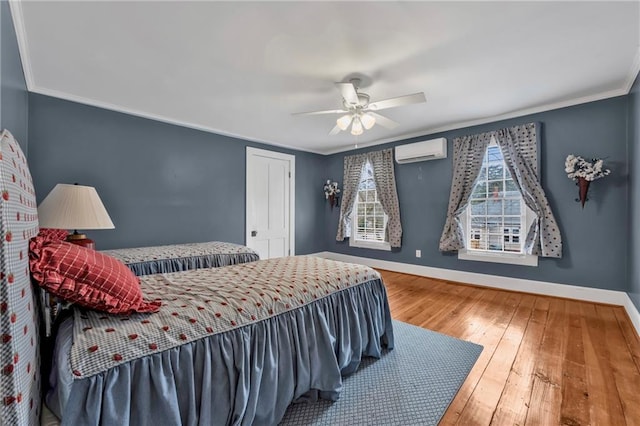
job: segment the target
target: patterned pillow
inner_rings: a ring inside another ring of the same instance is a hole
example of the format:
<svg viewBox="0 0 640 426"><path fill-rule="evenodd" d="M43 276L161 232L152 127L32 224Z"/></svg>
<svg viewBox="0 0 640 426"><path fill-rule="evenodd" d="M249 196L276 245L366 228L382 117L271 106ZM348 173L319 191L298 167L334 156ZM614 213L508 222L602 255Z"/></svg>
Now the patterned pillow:
<svg viewBox="0 0 640 426"><path fill-rule="evenodd" d="M144 301L138 278L123 264L117 260L100 252L63 241L48 241L41 237L34 237L30 243L30 267L33 279L50 293L67 301L92 309L117 314L128 314L132 312L158 312L161 303L156 301L150 302Z"/></svg>
<svg viewBox="0 0 640 426"><path fill-rule="evenodd" d="M67 230L62 229L44 228L40 228L39 232L37 236L45 240L50 241L64 241L69 234Z"/></svg>
<svg viewBox="0 0 640 426"><path fill-rule="evenodd" d="M57 319L63 310L71 306L71 304L62 299L51 294L40 288L41 308L44 321L45 336L50 338L52 331L52 324L56 323ZM64 241L69 234L67 230L50 228L40 228L37 237L44 241Z"/></svg>

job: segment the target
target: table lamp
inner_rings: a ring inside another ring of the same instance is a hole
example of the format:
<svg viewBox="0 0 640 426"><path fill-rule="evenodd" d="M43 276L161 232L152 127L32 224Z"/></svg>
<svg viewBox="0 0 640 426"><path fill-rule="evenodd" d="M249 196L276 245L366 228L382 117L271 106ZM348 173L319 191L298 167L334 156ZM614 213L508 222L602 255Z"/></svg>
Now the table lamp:
<svg viewBox="0 0 640 426"><path fill-rule="evenodd" d="M78 233L78 230L111 229L115 227L94 187L75 184L57 184L38 207L39 225L43 228L48 228L74 230L72 234L67 235L67 241L95 250L95 243L84 234Z"/></svg>

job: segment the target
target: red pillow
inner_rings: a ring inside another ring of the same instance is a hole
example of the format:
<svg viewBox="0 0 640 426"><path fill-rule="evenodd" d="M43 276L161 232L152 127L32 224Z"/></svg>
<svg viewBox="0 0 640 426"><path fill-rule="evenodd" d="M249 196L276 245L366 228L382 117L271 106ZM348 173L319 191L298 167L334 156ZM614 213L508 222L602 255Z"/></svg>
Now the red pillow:
<svg viewBox="0 0 640 426"><path fill-rule="evenodd" d="M65 240L69 234L67 230L62 229L46 228L40 228L37 237L40 237L47 241L58 241Z"/></svg>
<svg viewBox="0 0 640 426"><path fill-rule="evenodd" d="M41 237L34 237L30 243L30 266L33 278L44 288L52 294L70 302L92 309L118 314L128 314L134 312L158 312L161 302L144 302L138 278L122 263L116 259L91 249L63 241L46 240Z"/></svg>

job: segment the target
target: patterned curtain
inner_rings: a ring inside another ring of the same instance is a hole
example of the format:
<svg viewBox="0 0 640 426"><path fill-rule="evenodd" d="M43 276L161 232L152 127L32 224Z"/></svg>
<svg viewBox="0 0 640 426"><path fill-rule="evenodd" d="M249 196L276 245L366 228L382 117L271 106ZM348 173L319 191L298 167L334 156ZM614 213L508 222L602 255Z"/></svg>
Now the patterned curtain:
<svg viewBox="0 0 640 426"><path fill-rule="evenodd" d="M525 252L539 256L560 258L562 254L562 244L560 232L544 192L538 178L537 161L537 137L538 127L535 122L523 125L499 130L495 133L495 138L501 149L506 164L516 185L521 193L525 204L535 213L537 217L528 232L525 244Z"/></svg>
<svg viewBox="0 0 640 426"><path fill-rule="evenodd" d="M445 225L439 244L440 251L454 251L464 248L464 235L462 231L462 226L458 217L467 206L476 180L479 174L487 146L490 142L493 132L463 137L454 139L453 144L454 149L453 164L453 177Z"/></svg>
<svg viewBox="0 0 640 426"><path fill-rule="evenodd" d="M352 212L360 181L363 167L367 160L367 154L359 154L344 157L344 168L342 200L340 211L340 216L336 238L337 241L343 241L345 237L349 237L350 234L349 219Z"/></svg>
<svg viewBox="0 0 640 426"><path fill-rule="evenodd" d="M375 185L379 201L388 217L387 226L385 230L386 241L390 243L391 247L401 247L402 230L400 218L400 212L396 186L392 149L384 149L386 150L372 152L368 153L368 158L373 168Z"/></svg>

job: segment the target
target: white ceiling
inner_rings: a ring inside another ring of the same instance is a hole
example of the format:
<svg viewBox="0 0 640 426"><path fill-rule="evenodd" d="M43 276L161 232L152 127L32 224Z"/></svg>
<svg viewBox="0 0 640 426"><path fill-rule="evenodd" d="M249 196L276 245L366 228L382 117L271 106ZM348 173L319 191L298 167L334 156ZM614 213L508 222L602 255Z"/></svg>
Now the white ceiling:
<svg viewBox="0 0 640 426"><path fill-rule="evenodd" d="M24 1L11 4L29 91L41 93L250 140L316 152L328 153L416 136L512 116L626 94L640 68L640 9L638 1L626 2L249 2L119 1L95 2ZM377 125L357 138L346 132L328 137L338 116L291 116L294 112L340 108L340 95L333 83L343 81L353 74L364 75L371 101L423 91L428 102L384 111L385 115L401 124L393 132Z"/></svg>

